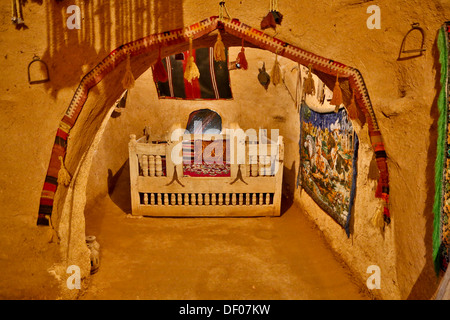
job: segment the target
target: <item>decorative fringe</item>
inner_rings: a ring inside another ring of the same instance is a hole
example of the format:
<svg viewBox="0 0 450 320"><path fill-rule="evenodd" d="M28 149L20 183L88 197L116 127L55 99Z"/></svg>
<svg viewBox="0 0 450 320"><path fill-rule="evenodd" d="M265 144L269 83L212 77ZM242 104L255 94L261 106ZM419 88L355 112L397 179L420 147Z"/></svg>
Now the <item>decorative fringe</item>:
<svg viewBox="0 0 450 320"><path fill-rule="evenodd" d="M65 167L64 163L63 158L62 156L59 156L59 159L61 163L61 165L60 169L58 173L58 177L57 181L59 185L69 186L71 179L71 177L68 171Z"/></svg>
<svg viewBox="0 0 450 320"><path fill-rule="evenodd" d="M314 95L315 93L315 85L314 80L312 76L312 65L309 65L309 71L308 76L309 77L305 78L304 85L304 93L307 94Z"/></svg>
<svg viewBox="0 0 450 320"><path fill-rule="evenodd" d="M222 33L218 32L217 40L214 46L214 60L217 61L226 61L226 49L224 44L222 40L221 34Z"/></svg>
<svg viewBox="0 0 450 320"><path fill-rule="evenodd" d="M133 74L131 70L130 57L129 53L127 56L126 69L124 77L122 80L122 82L124 89L129 90L133 88L135 84L135 80Z"/></svg>
<svg viewBox="0 0 450 320"><path fill-rule="evenodd" d="M198 68L196 64L195 63L194 58L192 54L193 50L193 42L192 38L189 38L189 57L186 66L184 74L184 78L188 81L191 82L196 79L200 77L200 73Z"/></svg>
<svg viewBox="0 0 450 320"><path fill-rule="evenodd" d="M384 216L384 210L382 206L380 206L377 210L373 217L372 216L371 222L373 226L378 228L383 229L385 225Z"/></svg>
<svg viewBox="0 0 450 320"><path fill-rule="evenodd" d="M156 81L161 82L165 82L168 80L168 76L161 59L161 47L159 50L159 54L158 59L156 63L153 68L153 75Z"/></svg>
<svg viewBox="0 0 450 320"><path fill-rule="evenodd" d="M241 50L238 55L236 59L236 63L238 63L242 69L247 70L248 68L248 63L245 55L244 40L243 38L242 40L242 45Z"/></svg>
<svg viewBox="0 0 450 320"><path fill-rule="evenodd" d="M334 106L339 107L343 102L342 93L338 79L339 79L339 74L337 74L334 90L333 88L333 96L330 102L331 105L336 105Z"/></svg>
<svg viewBox="0 0 450 320"><path fill-rule="evenodd" d="M275 62L273 67L271 71L271 76L272 82L275 86L281 83L282 81L282 75L280 65L278 61L278 55L276 55Z"/></svg>

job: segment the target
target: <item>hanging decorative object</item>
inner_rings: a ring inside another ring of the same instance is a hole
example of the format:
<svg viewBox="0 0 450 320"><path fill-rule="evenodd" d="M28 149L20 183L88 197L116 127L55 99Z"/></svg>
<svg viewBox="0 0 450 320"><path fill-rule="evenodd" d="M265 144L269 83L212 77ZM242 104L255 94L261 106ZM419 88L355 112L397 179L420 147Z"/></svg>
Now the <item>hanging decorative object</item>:
<svg viewBox="0 0 450 320"><path fill-rule="evenodd" d="M304 79L304 93L307 94L314 95L315 93L315 85L314 80L312 76L312 65L309 65L308 68L309 68L308 77Z"/></svg>
<svg viewBox="0 0 450 320"><path fill-rule="evenodd" d="M331 105L335 105L336 106L335 111L336 112L338 111L340 106L343 102L342 93L339 82L339 74L337 74L336 79L335 86L333 90L333 96L330 102Z"/></svg>
<svg viewBox="0 0 450 320"><path fill-rule="evenodd" d="M60 169L58 173L58 177L57 181L59 185L65 185L66 187L69 186L71 179L71 177L69 173L64 164L64 161L62 156L59 156L59 158L61 165Z"/></svg>
<svg viewBox="0 0 450 320"><path fill-rule="evenodd" d="M278 11L278 0L272 0L272 5L271 12L273 16L276 23L276 24L281 25L282 19L283 19L283 15Z"/></svg>
<svg viewBox="0 0 450 320"><path fill-rule="evenodd" d="M276 86L282 82L282 76L281 69L280 65L278 61L278 54L277 52L275 59L274 65L272 69L271 74L272 83Z"/></svg>
<svg viewBox="0 0 450 320"><path fill-rule="evenodd" d="M214 60L217 61L225 61L227 60L226 55L226 49L221 36L220 30L219 29L216 42L214 46Z"/></svg>
<svg viewBox="0 0 450 320"><path fill-rule="evenodd" d="M231 18L231 16L229 14L225 4L225 1L220 1L219 4L219 18L222 22L223 21L224 13L225 12L230 20Z"/></svg>
<svg viewBox="0 0 450 320"><path fill-rule="evenodd" d="M124 88L124 89L129 90L133 88L135 84L135 80L133 74L131 70L130 55L131 54L127 54L126 69L124 77L122 80L122 84Z"/></svg>
<svg viewBox="0 0 450 320"><path fill-rule="evenodd" d="M272 13L270 11L263 19L261 22L261 29L264 30L269 28L276 29L276 23Z"/></svg>
<svg viewBox="0 0 450 320"><path fill-rule="evenodd" d="M299 142L300 164L298 181L301 185L303 190L315 201L317 205L345 229L348 237L350 234L350 224L357 183L357 167L359 142L358 137L345 111L341 109L338 113L326 112L322 113L303 102L301 106L300 115L300 138Z"/></svg>
<svg viewBox="0 0 450 320"><path fill-rule="evenodd" d="M261 69L260 67L259 70L258 79L261 85L267 90L269 86L270 82L270 76L266 71L265 67L265 63L263 61L263 65Z"/></svg>
<svg viewBox="0 0 450 320"><path fill-rule="evenodd" d="M21 0L12 0L12 15L11 19L14 24L19 25L23 25L24 23Z"/></svg>
<svg viewBox="0 0 450 320"><path fill-rule="evenodd" d="M385 225L383 210L383 208L381 205L376 211L371 220L371 222L374 227L379 228L382 230L384 229Z"/></svg>
<svg viewBox="0 0 450 320"><path fill-rule="evenodd" d="M193 79L194 80L200 77L200 73L198 68L196 64L195 63L193 54L192 56L193 48L193 40L191 36L189 39L189 55L184 74L184 78L191 83Z"/></svg>
<svg viewBox="0 0 450 320"><path fill-rule="evenodd" d="M153 69L153 74L155 81L164 82L166 82L168 79L168 75L164 66L162 62L161 55L161 47L159 47L159 53L157 61L154 66Z"/></svg>
<svg viewBox="0 0 450 320"><path fill-rule="evenodd" d="M357 108L355 100L354 92L353 91L351 101L349 105L347 107L347 111L348 115L351 120L356 120L358 116L357 113Z"/></svg>
<svg viewBox="0 0 450 320"><path fill-rule="evenodd" d="M276 24L280 25L283 18L283 16L278 10L278 0L270 0L270 10L268 14L264 17L261 23L261 29L264 30L268 28L271 28L276 29Z"/></svg>
<svg viewBox="0 0 450 320"><path fill-rule="evenodd" d="M28 68L28 80L30 84L37 84L47 82L50 80L49 76L49 72L47 64L43 61L36 55L32 58L34 59L29 63ZM42 79L33 79L32 81L31 72L30 72L32 64L39 64L43 66L46 74Z"/></svg>
<svg viewBox="0 0 450 320"><path fill-rule="evenodd" d="M411 28L407 33L404 38L402 42L398 60L399 61L405 60L422 56L426 49L424 48L425 36L424 30L420 27L419 23L413 23ZM417 33L417 31L420 35L421 39L420 43L420 47L417 47L413 49L409 49L407 50L405 49L406 43L408 39L413 32Z"/></svg>
<svg viewBox="0 0 450 320"><path fill-rule="evenodd" d="M242 43L241 50L238 55L236 59L236 63L239 64L239 67L245 70L249 69L248 68L248 63L245 55L244 40L245 39L242 39Z"/></svg>
<svg viewBox="0 0 450 320"><path fill-rule="evenodd" d="M222 40L221 33L221 28L218 29L218 34L216 42L214 46L214 60L217 61L226 61L227 59L225 46ZM220 1L219 4L219 19L222 23L224 16L224 10L228 16L229 19L230 17L227 10L225 5L225 1Z"/></svg>

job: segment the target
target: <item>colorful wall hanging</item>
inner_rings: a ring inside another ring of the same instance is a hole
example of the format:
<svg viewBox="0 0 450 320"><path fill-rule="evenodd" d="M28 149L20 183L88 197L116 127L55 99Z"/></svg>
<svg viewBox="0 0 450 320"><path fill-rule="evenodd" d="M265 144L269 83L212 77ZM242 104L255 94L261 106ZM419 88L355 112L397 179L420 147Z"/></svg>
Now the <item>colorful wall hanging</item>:
<svg viewBox="0 0 450 320"><path fill-rule="evenodd" d="M437 156L435 167L435 194L433 210L434 215L433 238L433 259L437 273L448 268L450 248L450 152L450 128L449 123L450 99L449 94L450 90L449 75L449 56L450 22L446 22L439 31L438 40L438 46L440 54L441 73L441 89L438 101L439 116L438 125Z"/></svg>
<svg viewBox="0 0 450 320"><path fill-rule="evenodd" d="M107 75L126 61L129 55L131 59L159 49L162 46L169 48L174 48L178 45L185 45L189 43L189 39L198 39L220 28L221 31L245 41L252 45L279 55L305 66L310 65L324 76L335 77L339 74L340 79L346 79L354 96L355 106L364 114L368 127L370 140L374 150L380 175L376 196L383 199L385 218L391 216L388 209L389 193L389 177L383 140L363 77L357 69L315 54L271 36L236 19L230 19L223 17L213 16L189 26L182 28L150 35L123 45L114 50L83 77L61 121L57 130L41 195L38 214L37 225L48 226L53 209L53 202L58 185L57 181L58 173L61 168L59 157L65 157L67 149L67 139L81 112L88 97L89 90L97 85Z"/></svg>
<svg viewBox="0 0 450 320"><path fill-rule="evenodd" d="M178 60L174 54L161 60L167 73L167 81L163 82L155 78L155 82L159 98L162 99L180 99L195 100L193 99L206 100L233 99L230 84L229 71L227 65L228 55L226 52L226 61L216 61L214 58L214 48L200 48L192 50L192 55L199 71L200 76L189 81L183 76L186 69L187 61L190 56L188 52L183 52L183 60Z"/></svg>
<svg viewBox="0 0 450 320"><path fill-rule="evenodd" d="M346 230L347 235L350 235L349 226L356 186L358 139L345 109L341 108L338 112L320 113L313 110L303 102L300 111L300 182L303 188L320 207Z"/></svg>

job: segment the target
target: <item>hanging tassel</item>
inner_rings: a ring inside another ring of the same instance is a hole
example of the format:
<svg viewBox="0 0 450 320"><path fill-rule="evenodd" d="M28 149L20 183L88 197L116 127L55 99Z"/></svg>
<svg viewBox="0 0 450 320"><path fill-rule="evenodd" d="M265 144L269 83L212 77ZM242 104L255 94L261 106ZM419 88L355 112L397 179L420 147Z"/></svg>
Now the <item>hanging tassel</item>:
<svg viewBox="0 0 450 320"><path fill-rule="evenodd" d="M315 93L315 85L314 80L312 76L312 65L309 65L309 73L307 78L305 78L304 85L304 93L307 94L314 95Z"/></svg>
<svg viewBox="0 0 450 320"><path fill-rule="evenodd" d="M236 63L239 64L241 69L247 70L248 68L248 63L245 55L244 40L245 39L242 39L242 43L241 50L238 55L236 59Z"/></svg>
<svg viewBox="0 0 450 320"><path fill-rule="evenodd" d="M384 227L384 212L383 207L380 206L377 210L373 217L372 216L371 222L373 226L378 228L383 229Z"/></svg>
<svg viewBox="0 0 450 320"><path fill-rule="evenodd" d="M282 77L280 65L278 61L278 53L276 56L274 65L271 71L271 76L272 82L275 86L281 83L282 81Z"/></svg>
<svg viewBox="0 0 450 320"><path fill-rule="evenodd" d="M165 82L168 80L168 76L166 71L162 62L161 55L161 48L159 48L159 56L157 61L153 68L153 74L155 81L160 82Z"/></svg>
<svg viewBox="0 0 450 320"><path fill-rule="evenodd" d="M225 46L222 40L221 34L219 31L218 34L216 42L214 46L214 60L217 61L226 61L226 51Z"/></svg>
<svg viewBox="0 0 450 320"><path fill-rule="evenodd" d="M134 87L135 83L135 80L133 74L131 70L130 57L129 53L127 56L126 69L124 77L122 80L122 82L124 89L128 90Z"/></svg>
<svg viewBox="0 0 450 320"><path fill-rule="evenodd" d="M333 90L333 96L330 102L331 105L335 105L337 110L338 110L339 106L343 103L342 92L339 83L338 78L339 80L339 75L337 74L335 85L335 86Z"/></svg>
<svg viewBox="0 0 450 320"><path fill-rule="evenodd" d="M59 185L65 185L66 187L69 186L71 179L71 177L67 169L65 168L63 158L62 156L59 156L59 159L61 163L61 165L60 169L58 173L58 177L57 181Z"/></svg>
<svg viewBox="0 0 450 320"><path fill-rule="evenodd" d="M189 38L189 55L184 74L184 78L191 83L193 79L194 80L200 77L200 73L198 68L196 64L195 63L194 58L192 54L193 50L193 42L192 38Z"/></svg>

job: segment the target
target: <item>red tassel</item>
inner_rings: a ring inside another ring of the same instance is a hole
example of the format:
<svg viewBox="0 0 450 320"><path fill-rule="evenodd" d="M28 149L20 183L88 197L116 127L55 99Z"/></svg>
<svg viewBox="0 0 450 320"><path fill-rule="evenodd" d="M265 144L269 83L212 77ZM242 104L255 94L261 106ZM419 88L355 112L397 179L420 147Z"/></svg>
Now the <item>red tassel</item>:
<svg viewBox="0 0 450 320"><path fill-rule="evenodd" d="M242 69L247 70L248 68L248 63L245 55L244 40L245 39L242 39L242 43L241 52L240 51L236 59L236 63L238 63Z"/></svg>
<svg viewBox="0 0 450 320"><path fill-rule="evenodd" d="M153 68L153 73L154 77L157 82L165 82L168 80L168 76L161 59L161 47L159 50L159 56L157 61Z"/></svg>
<svg viewBox="0 0 450 320"><path fill-rule="evenodd" d="M238 55L236 62L239 63L240 67L245 70L249 69L248 68L248 62L247 62L245 54L244 49L241 49L241 51Z"/></svg>

